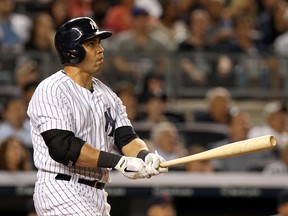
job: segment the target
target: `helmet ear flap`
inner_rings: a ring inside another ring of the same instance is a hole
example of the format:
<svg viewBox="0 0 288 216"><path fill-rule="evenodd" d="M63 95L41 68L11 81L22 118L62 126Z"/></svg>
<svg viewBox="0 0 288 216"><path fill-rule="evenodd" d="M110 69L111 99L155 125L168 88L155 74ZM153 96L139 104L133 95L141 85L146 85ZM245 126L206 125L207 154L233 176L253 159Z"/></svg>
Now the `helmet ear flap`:
<svg viewBox="0 0 288 216"><path fill-rule="evenodd" d="M63 29L57 31L56 35L55 36L55 45L56 47L62 63L77 64L81 62L84 59L85 55L85 51L84 47L80 44L78 40L81 35L81 32L76 29L77 28L67 29L63 28Z"/></svg>
<svg viewBox="0 0 288 216"><path fill-rule="evenodd" d="M68 56L73 59L77 58L78 52L75 50L69 50L67 53Z"/></svg>
<svg viewBox="0 0 288 216"><path fill-rule="evenodd" d="M84 47L81 45L77 44L75 48L77 49L70 49L68 50L66 56L67 54L67 58L66 61L72 64L77 64L81 62L85 57L86 52L85 51Z"/></svg>

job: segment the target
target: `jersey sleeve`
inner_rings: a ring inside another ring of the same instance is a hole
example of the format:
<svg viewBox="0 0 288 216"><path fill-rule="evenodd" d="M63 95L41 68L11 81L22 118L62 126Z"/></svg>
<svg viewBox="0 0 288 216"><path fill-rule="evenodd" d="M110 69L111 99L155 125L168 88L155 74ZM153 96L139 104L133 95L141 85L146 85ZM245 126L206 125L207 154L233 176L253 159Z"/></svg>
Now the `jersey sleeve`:
<svg viewBox="0 0 288 216"><path fill-rule="evenodd" d="M37 88L29 104L28 110L27 112L29 116L34 127L38 129L40 133L48 130L55 129L59 129L64 130L73 131L72 123L73 119L71 113L68 101L64 96L64 95L60 89L52 86L48 86L42 85Z"/></svg>

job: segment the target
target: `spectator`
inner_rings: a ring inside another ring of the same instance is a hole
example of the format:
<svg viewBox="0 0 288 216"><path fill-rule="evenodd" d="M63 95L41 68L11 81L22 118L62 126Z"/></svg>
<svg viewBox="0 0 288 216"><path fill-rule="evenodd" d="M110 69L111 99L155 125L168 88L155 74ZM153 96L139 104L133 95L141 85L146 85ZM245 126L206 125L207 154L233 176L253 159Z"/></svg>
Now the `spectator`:
<svg viewBox="0 0 288 216"><path fill-rule="evenodd" d="M27 41L29 37L29 33L32 26L32 23L29 17L25 15L14 12L15 6L15 2L10 0L1 0L0 3L0 50L6 52L19 52L23 50L24 46L24 45Z"/></svg>
<svg viewBox="0 0 288 216"><path fill-rule="evenodd" d="M124 80L129 81L135 83L141 83L145 74L151 71L153 71L159 61L168 49L165 44L167 38L157 38L151 30L151 26L149 21L150 17L148 11L142 8L138 7L133 7L132 11L133 19L132 26L130 30L120 33L115 36L115 41L111 42L110 48L116 52L115 57L113 61L116 72L115 76L118 77L118 80ZM120 52L122 56L116 55ZM122 57L124 52L126 57ZM134 57L137 56L137 59Z"/></svg>
<svg viewBox="0 0 288 216"><path fill-rule="evenodd" d="M147 74L146 75L144 78L144 83L143 87L139 96L139 102L141 103L145 102L147 98L151 95L164 95L165 93L165 78L162 74L153 72L151 72Z"/></svg>
<svg viewBox="0 0 288 216"><path fill-rule="evenodd" d="M92 11L91 6L91 5L90 1L84 0L66 0L68 4L68 7L69 17L72 18L83 16L91 16Z"/></svg>
<svg viewBox="0 0 288 216"><path fill-rule="evenodd" d="M147 123L155 123L163 121L168 121L176 124L185 122L185 117L183 112L173 106L172 100L166 95L165 90L165 80L162 74L155 72L156 73L151 72L145 76L144 85L141 92L139 96L139 103L143 106L140 106L144 109L140 111L138 121L143 121Z"/></svg>
<svg viewBox="0 0 288 216"><path fill-rule="evenodd" d="M180 134L178 130L175 126L175 125L169 122L160 122L162 123L155 124L151 130L150 133L151 146L150 147L151 151L155 150L157 151L159 155L163 156L166 160L170 160L185 156L187 155L187 152L184 145L181 141ZM175 168L175 169L179 169L183 167L180 165L176 167Z"/></svg>
<svg viewBox="0 0 288 216"><path fill-rule="evenodd" d="M96 22L98 27L101 29L103 27L104 29L104 23L107 13L108 10L112 7L110 2L106 0L92 0L91 3L92 15L92 19Z"/></svg>
<svg viewBox="0 0 288 216"><path fill-rule="evenodd" d="M217 46L218 48L222 46L228 42L231 38L233 33L232 32L232 26L229 13L228 14L228 9L225 4L225 0L210 0L208 4L207 2L206 8L211 19L210 23L211 23L208 33L207 37L208 37L209 44L212 46Z"/></svg>
<svg viewBox="0 0 288 216"><path fill-rule="evenodd" d="M278 214L272 216L288 216L288 192L287 190L283 190L281 191L277 194L276 201L276 210Z"/></svg>
<svg viewBox="0 0 288 216"><path fill-rule="evenodd" d="M263 172L265 174L272 174L272 175L276 174L287 175L288 173L288 144L287 146L280 148L280 156L278 160L273 161L265 166Z"/></svg>
<svg viewBox="0 0 288 216"><path fill-rule="evenodd" d="M31 82L38 82L40 79L41 74L40 71L39 64L36 60L24 57L23 58L19 58L16 64L15 70L14 68L16 86L19 88L20 92L22 92L27 84Z"/></svg>
<svg viewBox="0 0 288 216"><path fill-rule="evenodd" d="M202 160L200 161L192 161L185 164L185 169L187 172L198 173L210 173L215 171L214 165L213 164L211 160ZM188 146L188 155L192 155L203 152L203 151L207 150L205 147L199 144L193 144Z"/></svg>
<svg viewBox="0 0 288 216"><path fill-rule="evenodd" d="M147 208L146 211L146 216L176 216L177 214L177 210L175 206L174 201L171 196L164 194L163 195L151 197L148 202Z"/></svg>
<svg viewBox="0 0 288 216"><path fill-rule="evenodd" d="M149 13L151 17L152 21L151 19L152 22L159 19L159 18L163 13L163 7L161 5L159 0L135 0L134 6L137 6L145 9L150 12Z"/></svg>
<svg viewBox="0 0 288 216"><path fill-rule="evenodd" d="M204 10L197 9L199 10L194 10L191 14L189 22L189 32L187 38L182 42L178 46L178 51L183 52L184 56L180 60L180 65L183 76L184 85L189 85L200 86L206 84L207 80L207 76L211 69L209 66L208 60L203 60L203 55L199 54L212 51L212 47L208 45L207 36L209 26L210 22L209 14ZM192 53L192 58L190 57Z"/></svg>
<svg viewBox="0 0 288 216"><path fill-rule="evenodd" d="M288 50L287 52L288 44L288 8L286 4L284 8L282 6L281 10L283 10L282 13L279 14L282 15L282 19L285 24L285 31L274 39L276 40L274 41L273 46L275 53L282 57L287 57L288 55ZM279 19L281 18L280 16Z"/></svg>
<svg viewBox="0 0 288 216"><path fill-rule="evenodd" d="M54 44L55 26L52 18L51 15L45 12L40 12L34 17L33 22L33 27L31 31L30 39L29 40L26 44L25 49L28 51L41 51L53 53L55 52Z"/></svg>
<svg viewBox="0 0 288 216"><path fill-rule="evenodd" d="M276 4L272 15L273 19L273 24L277 34L276 38L287 30L287 22L285 16L286 11L288 6L288 2L284 0L279 0ZM275 40L274 41L275 43Z"/></svg>
<svg viewBox="0 0 288 216"><path fill-rule="evenodd" d="M186 22L189 22L190 16L193 11L199 9L203 9L205 10L207 6L207 2L209 1L203 0L198 1L192 0L180 0L182 1L177 1L179 5L179 11L180 19Z"/></svg>
<svg viewBox="0 0 288 216"><path fill-rule="evenodd" d="M179 19L179 2L172 0L162 0L158 2L160 2L163 9L163 13L155 23L154 27L153 25L153 30L154 34L156 34L158 38L166 37L168 36L169 43L166 43L170 50L176 50L177 48L178 43L179 43L185 39L187 34L187 30L185 22Z"/></svg>
<svg viewBox="0 0 288 216"><path fill-rule="evenodd" d="M232 20L233 28L233 38L231 34L231 39L226 43L228 47L227 50L228 52L239 53L249 54L253 55L258 54L267 54L269 50L265 44L258 40L255 25L255 20L250 16L244 13L242 14L238 14L234 16Z"/></svg>
<svg viewBox="0 0 288 216"><path fill-rule="evenodd" d="M8 137L1 143L0 148L0 170L13 171L27 171L32 170L31 161L32 161L31 156L29 152L26 148L23 142L19 139L15 137Z"/></svg>
<svg viewBox="0 0 288 216"><path fill-rule="evenodd" d="M167 99L167 97L165 94L161 94L147 93L149 94L145 95L144 102L143 100L144 108L143 113L139 116L138 121L144 122L153 125L153 124L165 121L168 121L168 117L165 115L165 111Z"/></svg>
<svg viewBox="0 0 288 216"><path fill-rule="evenodd" d="M2 114L3 120L0 124L0 141L7 138L8 137L13 136L17 137L23 141L27 147L31 147L32 144L30 130L30 126L26 113L26 105L23 99L19 97L8 98L4 106L4 109Z"/></svg>
<svg viewBox="0 0 288 216"><path fill-rule="evenodd" d="M261 0L260 3L260 5L264 8L259 13L256 20L257 24L257 28L258 28L261 34L261 41L265 44L269 46L272 45L275 39L278 35L274 25L273 15L275 12L275 10L279 1L282 1L280 0Z"/></svg>
<svg viewBox="0 0 288 216"><path fill-rule="evenodd" d="M234 86L245 87L249 86L266 87L264 88L270 87L270 80L267 79L272 71L274 76L272 80L274 80L279 77L270 65L270 59L268 58L270 51L267 46L260 41L257 35L258 35L255 28L255 20L251 17L245 13L243 14L238 14L233 17L233 38L222 47L222 51L227 51L230 55L232 52L232 57L234 61L235 66L233 76L231 82ZM239 72L239 67L246 72ZM244 80L241 83L240 80Z"/></svg>
<svg viewBox="0 0 288 216"><path fill-rule="evenodd" d="M104 28L111 30L113 33L117 34L121 32L126 31L131 29L132 21L133 17L132 16L131 11L134 5L134 0L119 0L117 4L108 8L104 21Z"/></svg>
<svg viewBox="0 0 288 216"><path fill-rule="evenodd" d="M54 23L55 29L58 29L64 22L68 21L70 17L69 16L68 5L68 1L64 0L53 0L50 2L49 9L49 14L50 14L52 18Z"/></svg>
<svg viewBox="0 0 288 216"><path fill-rule="evenodd" d="M231 95L227 88L220 87L216 87L208 90L205 97L206 97L207 109L205 110L195 110L194 113L194 120L197 122L203 122L221 124L227 124L229 121L229 112L232 104Z"/></svg>

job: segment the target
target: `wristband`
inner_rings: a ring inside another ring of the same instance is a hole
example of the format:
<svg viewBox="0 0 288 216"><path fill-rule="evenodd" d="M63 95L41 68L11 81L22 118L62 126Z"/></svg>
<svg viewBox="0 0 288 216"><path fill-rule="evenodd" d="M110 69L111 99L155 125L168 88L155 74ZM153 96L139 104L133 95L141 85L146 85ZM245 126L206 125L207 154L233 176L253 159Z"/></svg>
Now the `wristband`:
<svg viewBox="0 0 288 216"><path fill-rule="evenodd" d="M100 151L99 157L98 160L97 167L106 168L114 168L117 164L121 158L123 156L115 154L103 151Z"/></svg>
<svg viewBox="0 0 288 216"><path fill-rule="evenodd" d="M145 157L150 153L150 151L143 149L145 150L141 150L137 155L137 158L139 158L143 160L144 161L145 161Z"/></svg>

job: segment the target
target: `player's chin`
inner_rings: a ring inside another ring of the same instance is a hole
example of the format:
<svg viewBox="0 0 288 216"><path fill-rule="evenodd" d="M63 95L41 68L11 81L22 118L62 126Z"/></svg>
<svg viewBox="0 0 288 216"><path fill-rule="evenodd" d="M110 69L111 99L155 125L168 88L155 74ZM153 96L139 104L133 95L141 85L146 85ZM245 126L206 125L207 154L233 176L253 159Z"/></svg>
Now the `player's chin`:
<svg viewBox="0 0 288 216"><path fill-rule="evenodd" d="M98 66L96 66L93 68L93 72L94 74L100 72L102 69L102 67Z"/></svg>
<svg viewBox="0 0 288 216"><path fill-rule="evenodd" d="M103 67L103 63L98 61L97 63L96 61L95 67L96 71L100 71Z"/></svg>

